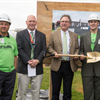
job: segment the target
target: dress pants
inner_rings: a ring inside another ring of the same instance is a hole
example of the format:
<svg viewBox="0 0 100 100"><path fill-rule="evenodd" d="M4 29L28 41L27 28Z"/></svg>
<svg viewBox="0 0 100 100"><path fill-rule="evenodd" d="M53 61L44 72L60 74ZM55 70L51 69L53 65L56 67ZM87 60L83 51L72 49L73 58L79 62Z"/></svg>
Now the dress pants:
<svg viewBox="0 0 100 100"><path fill-rule="evenodd" d="M63 80L63 92L64 96L63 94L63 100L71 100L71 89L73 77L74 73L72 71L70 66L70 62L61 62L61 65L58 71L56 72L51 70L52 85L52 100L59 100L59 95L61 86L62 78Z"/></svg>
<svg viewBox="0 0 100 100"><path fill-rule="evenodd" d="M82 76L83 87L84 95L84 100L100 100L100 77L94 76Z"/></svg>
<svg viewBox="0 0 100 100"><path fill-rule="evenodd" d="M12 70L14 71L8 73L0 71L0 100L11 100L12 98L12 96L14 88L16 75L16 70Z"/></svg>
<svg viewBox="0 0 100 100"><path fill-rule="evenodd" d="M27 77L29 76L26 74L22 74L18 73L18 100L26 100L26 95L29 84L31 81L31 89L32 99L30 100L39 100L40 89L42 81L43 75L43 74L31 77Z"/></svg>

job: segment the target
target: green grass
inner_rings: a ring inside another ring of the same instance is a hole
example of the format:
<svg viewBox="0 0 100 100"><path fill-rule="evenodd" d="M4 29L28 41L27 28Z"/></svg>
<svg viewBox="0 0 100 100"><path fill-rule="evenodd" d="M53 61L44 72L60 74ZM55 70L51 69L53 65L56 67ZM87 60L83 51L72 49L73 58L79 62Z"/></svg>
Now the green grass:
<svg viewBox="0 0 100 100"><path fill-rule="evenodd" d="M74 75L72 87L72 100L84 100L83 97L83 88L82 84L81 71L79 69L78 71L74 73Z"/></svg>
<svg viewBox="0 0 100 100"><path fill-rule="evenodd" d="M82 90L83 92L82 85L81 72L79 69L78 71L74 73L74 77L72 87L72 100L83 100L83 95ZM43 81L42 82L41 89L45 89L43 90L49 89L49 80L50 68L48 67L44 67ZM16 77L16 81L14 90L12 100L16 100L16 95L17 85L18 81L17 80L17 75ZM61 93L63 93L63 86L61 86ZM29 84L29 89L31 87Z"/></svg>

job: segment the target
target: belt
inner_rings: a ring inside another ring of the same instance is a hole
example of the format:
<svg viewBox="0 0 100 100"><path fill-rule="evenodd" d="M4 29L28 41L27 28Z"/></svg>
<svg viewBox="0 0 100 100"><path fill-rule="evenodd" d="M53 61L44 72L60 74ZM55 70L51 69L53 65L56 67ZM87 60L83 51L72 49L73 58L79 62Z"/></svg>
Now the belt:
<svg viewBox="0 0 100 100"><path fill-rule="evenodd" d="M71 62L66 60L65 60L61 60L61 62Z"/></svg>

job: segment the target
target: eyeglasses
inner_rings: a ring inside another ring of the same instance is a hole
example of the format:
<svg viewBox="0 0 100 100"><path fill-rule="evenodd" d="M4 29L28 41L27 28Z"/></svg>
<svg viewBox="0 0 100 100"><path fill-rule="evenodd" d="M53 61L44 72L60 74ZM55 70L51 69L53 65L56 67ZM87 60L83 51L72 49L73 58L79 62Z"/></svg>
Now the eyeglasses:
<svg viewBox="0 0 100 100"><path fill-rule="evenodd" d="M70 21L61 21L61 23L65 23L63 22L67 23L70 23Z"/></svg>

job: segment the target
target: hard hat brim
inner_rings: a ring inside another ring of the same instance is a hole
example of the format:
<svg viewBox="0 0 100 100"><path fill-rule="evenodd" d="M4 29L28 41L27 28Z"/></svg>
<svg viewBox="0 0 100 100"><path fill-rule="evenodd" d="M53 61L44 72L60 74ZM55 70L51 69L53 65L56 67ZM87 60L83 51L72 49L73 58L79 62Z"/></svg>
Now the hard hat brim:
<svg viewBox="0 0 100 100"><path fill-rule="evenodd" d="M8 22L11 26L11 22L7 21L9 20L4 20L0 19L0 23L1 21Z"/></svg>

